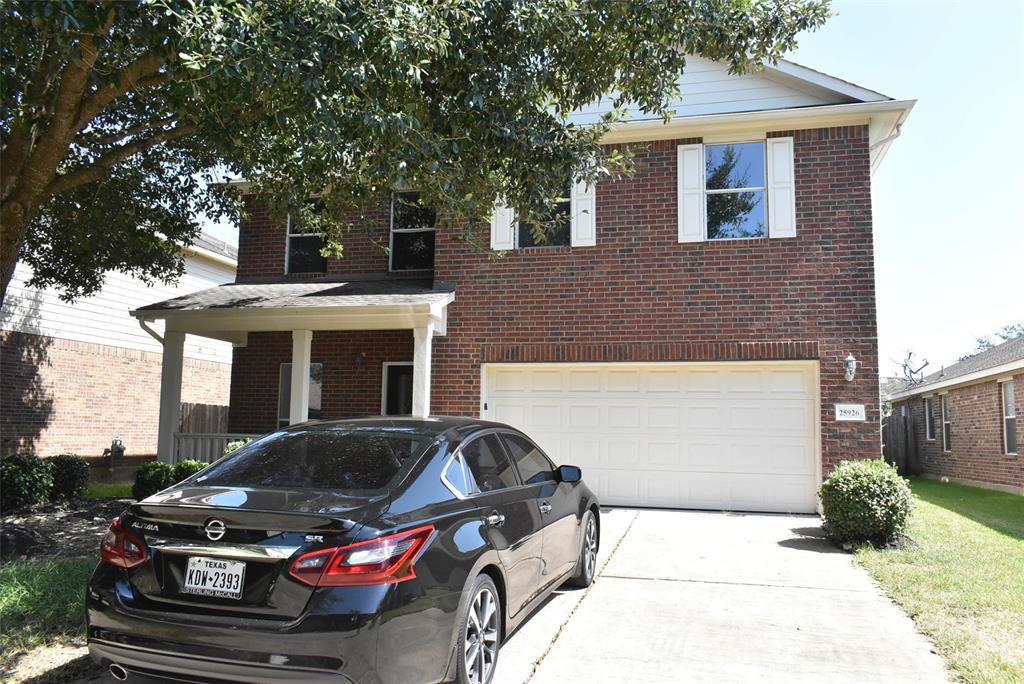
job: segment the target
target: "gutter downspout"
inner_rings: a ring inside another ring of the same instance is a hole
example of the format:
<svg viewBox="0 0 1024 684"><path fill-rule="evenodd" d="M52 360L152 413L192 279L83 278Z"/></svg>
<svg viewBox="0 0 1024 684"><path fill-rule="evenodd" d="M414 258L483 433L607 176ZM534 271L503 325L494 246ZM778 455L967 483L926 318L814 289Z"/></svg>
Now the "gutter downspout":
<svg viewBox="0 0 1024 684"><path fill-rule="evenodd" d="M164 342L164 338L158 334L155 330L150 327L145 319L139 318L138 322L141 328L145 331L162 345Z"/></svg>
<svg viewBox="0 0 1024 684"><path fill-rule="evenodd" d="M890 143L901 136L902 122L895 126L895 132L887 137L870 145L869 150L872 151L881 146Z"/></svg>

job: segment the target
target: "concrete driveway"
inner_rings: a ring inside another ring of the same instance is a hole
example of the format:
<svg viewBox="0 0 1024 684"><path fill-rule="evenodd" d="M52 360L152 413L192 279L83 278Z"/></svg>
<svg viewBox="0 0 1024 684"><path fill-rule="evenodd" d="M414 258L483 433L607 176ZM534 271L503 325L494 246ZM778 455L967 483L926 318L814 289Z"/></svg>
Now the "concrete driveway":
<svg viewBox="0 0 1024 684"><path fill-rule="evenodd" d="M917 632L911 619L879 591L866 572L854 566L851 557L824 542L817 517L615 509L602 512L602 541L599 577L590 590L559 592L507 640L501 652L495 684L563 684L567 682L634 682L648 684L688 682L948 682L944 666L926 639Z"/></svg>

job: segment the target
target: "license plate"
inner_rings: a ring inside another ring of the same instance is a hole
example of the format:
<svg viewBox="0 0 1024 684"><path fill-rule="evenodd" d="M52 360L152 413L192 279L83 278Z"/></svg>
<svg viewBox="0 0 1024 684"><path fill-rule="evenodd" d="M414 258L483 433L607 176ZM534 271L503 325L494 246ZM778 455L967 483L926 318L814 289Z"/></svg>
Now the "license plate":
<svg viewBox="0 0 1024 684"><path fill-rule="evenodd" d="M203 557L189 557L187 564L184 584L182 591L185 593L235 599L240 599L244 582L245 562Z"/></svg>

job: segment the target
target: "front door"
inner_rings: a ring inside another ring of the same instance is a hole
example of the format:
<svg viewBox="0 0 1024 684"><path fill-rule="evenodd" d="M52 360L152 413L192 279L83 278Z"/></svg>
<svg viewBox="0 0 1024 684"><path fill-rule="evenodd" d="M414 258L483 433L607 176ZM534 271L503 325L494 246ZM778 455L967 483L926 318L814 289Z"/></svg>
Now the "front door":
<svg viewBox="0 0 1024 684"><path fill-rule="evenodd" d="M411 415L412 407L413 363L396 363L388 362L383 365L383 382L382 415Z"/></svg>

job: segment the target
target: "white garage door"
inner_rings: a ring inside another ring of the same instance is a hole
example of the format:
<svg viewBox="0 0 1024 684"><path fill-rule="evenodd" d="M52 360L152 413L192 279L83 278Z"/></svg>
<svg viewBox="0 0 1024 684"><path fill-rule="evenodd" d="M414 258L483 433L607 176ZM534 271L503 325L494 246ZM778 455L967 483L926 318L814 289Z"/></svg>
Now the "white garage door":
<svg viewBox="0 0 1024 684"><path fill-rule="evenodd" d="M483 389L484 417L513 425L533 437L556 462L582 466L585 480L606 504L781 512L815 512L819 459L816 446L816 365L812 363L734 363L564 364L485 364Z"/></svg>

